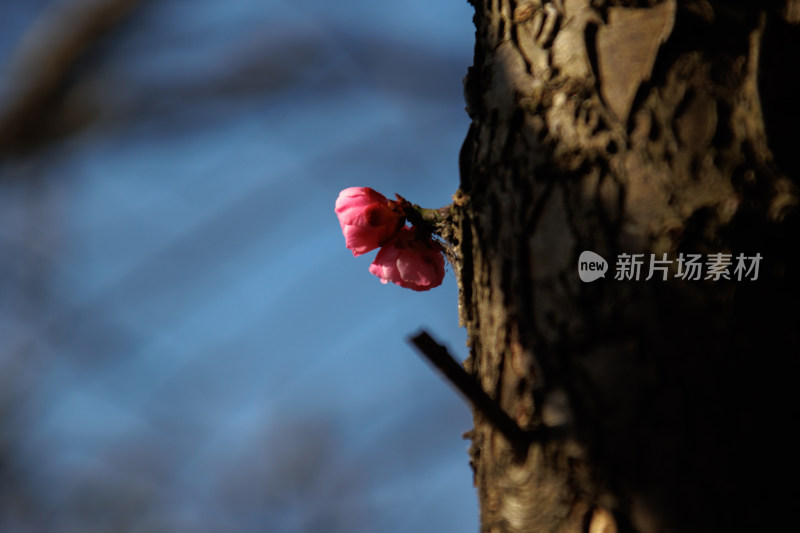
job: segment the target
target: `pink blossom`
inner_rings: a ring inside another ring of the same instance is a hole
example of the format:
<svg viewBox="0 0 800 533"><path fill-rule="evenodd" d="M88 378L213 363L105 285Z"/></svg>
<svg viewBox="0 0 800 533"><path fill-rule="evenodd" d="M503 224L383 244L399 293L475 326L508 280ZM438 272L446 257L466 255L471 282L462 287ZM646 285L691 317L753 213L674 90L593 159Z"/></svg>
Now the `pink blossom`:
<svg viewBox="0 0 800 533"><path fill-rule="evenodd" d="M351 187L340 192L335 204L335 211L338 217L346 242L346 247L352 251L354 256L361 255L381 246L396 234L403 225L405 218L401 210L396 208L396 203L391 201L373 189L365 187Z"/></svg>
<svg viewBox="0 0 800 533"><path fill-rule="evenodd" d="M429 236L419 237L415 228L402 227L396 237L383 245L369 269L371 273L379 277L384 284L390 281L403 287L419 291L424 291L440 285L443 281L445 269L443 254L439 245Z"/></svg>

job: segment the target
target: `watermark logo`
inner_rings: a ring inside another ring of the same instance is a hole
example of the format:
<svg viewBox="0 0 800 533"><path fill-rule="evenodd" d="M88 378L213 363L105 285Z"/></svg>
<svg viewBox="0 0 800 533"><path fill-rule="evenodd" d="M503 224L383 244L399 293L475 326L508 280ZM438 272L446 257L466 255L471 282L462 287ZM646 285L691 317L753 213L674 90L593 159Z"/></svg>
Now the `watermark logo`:
<svg viewBox="0 0 800 533"><path fill-rule="evenodd" d="M714 253L705 255L680 253L675 259L670 259L665 252L659 259L655 254L636 254L620 253L616 259L614 280L629 281L650 280L654 278L666 281L671 278L692 281L708 280L712 281L727 280L741 281L745 280L754 281L758 279L760 262L763 258L759 252L749 256L742 253L737 255L722 253ZM579 258L578 271L580 279L584 282L591 282L604 277L609 265L602 256L591 251L583 251Z"/></svg>
<svg viewBox="0 0 800 533"><path fill-rule="evenodd" d="M578 262L578 268L580 279L584 282L592 282L604 276L608 269L608 263L603 257L596 253L591 251L583 251L580 255Z"/></svg>

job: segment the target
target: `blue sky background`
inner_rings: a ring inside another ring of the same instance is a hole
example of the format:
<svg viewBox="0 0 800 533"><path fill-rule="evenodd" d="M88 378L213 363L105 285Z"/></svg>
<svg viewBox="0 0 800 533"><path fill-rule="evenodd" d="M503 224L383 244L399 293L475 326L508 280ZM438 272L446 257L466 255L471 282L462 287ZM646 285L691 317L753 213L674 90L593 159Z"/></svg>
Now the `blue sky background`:
<svg viewBox="0 0 800 533"><path fill-rule="evenodd" d="M465 334L458 326L456 282L450 269L442 286L425 294L383 284L367 270L375 252L354 259L346 248L332 207L340 189L363 185L429 207L445 206L458 185L457 155L468 126L460 82L473 58L472 8L463 0L388 3L368 1L149 0L87 58L66 94L65 107L80 127L32 152L0 162L0 531L385 532L477 532L477 506L463 433L472 427L470 409L412 350L405 338L424 326L463 359ZM53 1L3 3L0 19L0 96L17 82L10 64L17 41Z"/></svg>

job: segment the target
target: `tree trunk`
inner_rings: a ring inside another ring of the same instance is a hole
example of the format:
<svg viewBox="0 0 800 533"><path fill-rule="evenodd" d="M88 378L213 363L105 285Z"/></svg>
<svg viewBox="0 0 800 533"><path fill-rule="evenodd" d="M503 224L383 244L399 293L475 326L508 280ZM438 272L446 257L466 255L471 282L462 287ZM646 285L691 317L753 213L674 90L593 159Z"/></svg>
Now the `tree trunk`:
<svg viewBox="0 0 800 533"><path fill-rule="evenodd" d="M486 416L476 411L471 452L484 532L759 531L765 518L790 512L772 499L784 491L773 478L795 462L786 437L798 354L798 222L795 191L800 159L793 130L798 123L798 8L792 0L751 7L745 2L560 0L474 0L476 32L475 60L464 83L472 123L461 153L461 188L456 197L457 245L461 319L467 328L470 355L464 366L522 429L561 426L567 436L511 443ZM579 255L589 249L609 261L605 278L583 283L578 274ZM701 279L684 276L690 254L700 254ZM639 277L621 267L634 254L643 254ZM714 267L727 261L726 277L714 278ZM759 271L735 270L740 256L745 265Z"/></svg>

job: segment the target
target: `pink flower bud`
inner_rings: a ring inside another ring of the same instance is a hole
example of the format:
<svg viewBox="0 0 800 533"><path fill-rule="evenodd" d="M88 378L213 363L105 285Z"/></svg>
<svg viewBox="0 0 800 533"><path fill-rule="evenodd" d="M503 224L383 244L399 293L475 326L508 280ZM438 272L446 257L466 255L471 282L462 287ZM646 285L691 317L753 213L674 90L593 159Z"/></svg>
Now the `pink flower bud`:
<svg viewBox="0 0 800 533"><path fill-rule="evenodd" d="M379 277L384 284L390 281L403 287L418 291L424 291L441 285L444 277L445 268L444 259L440 246L428 236L421 239L414 228L402 227L394 239L384 244L369 269L371 273Z"/></svg>
<svg viewBox="0 0 800 533"><path fill-rule="evenodd" d="M401 210L392 209L395 204L373 189L365 187L351 187L340 192L335 204L335 211L338 217L346 242L346 247L352 251L354 256L361 255L381 246L396 234L403 225L405 218Z"/></svg>

